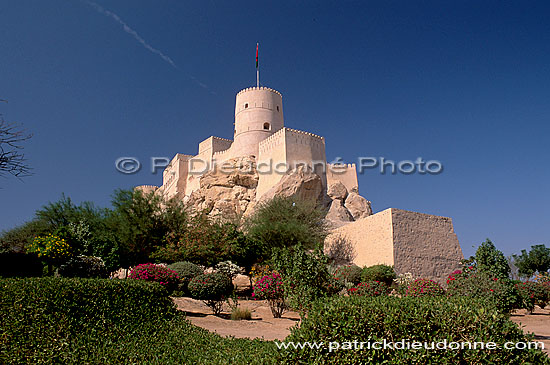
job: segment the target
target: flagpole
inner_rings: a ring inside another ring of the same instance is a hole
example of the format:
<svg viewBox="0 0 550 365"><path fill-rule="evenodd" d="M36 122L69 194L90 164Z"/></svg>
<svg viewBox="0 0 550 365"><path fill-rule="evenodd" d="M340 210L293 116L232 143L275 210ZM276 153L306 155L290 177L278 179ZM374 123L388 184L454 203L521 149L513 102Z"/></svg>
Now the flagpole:
<svg viewBox="0 0 550 365"><path fill-rule="evenodd" d="M259 70L258 55L258 51L259 43L257 43L256 56L256 63L257 79L257 86L259 89Z"/></svg>

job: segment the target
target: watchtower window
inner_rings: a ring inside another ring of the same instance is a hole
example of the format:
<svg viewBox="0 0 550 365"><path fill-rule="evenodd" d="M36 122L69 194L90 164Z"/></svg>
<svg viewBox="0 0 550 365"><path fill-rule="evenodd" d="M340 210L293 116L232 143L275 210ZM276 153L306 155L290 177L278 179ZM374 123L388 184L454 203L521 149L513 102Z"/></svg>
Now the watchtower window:
<svg viewBox="0 0 550 365"><path fill-rule="evenodd" d="M279 113L279 106L276 107L276 108Z"/></svg>
<svg viewBox="0 0 550 365"><path fill-rule="evenodd" d="M245 103L244 108L248 108L248 103Z"/></svg>
<svg viewBox="0 0 550 365"><path fill-rule="evenodd" d="M265 130L270 130L270 124L268 123L264 123L263 128Z"/></svg>

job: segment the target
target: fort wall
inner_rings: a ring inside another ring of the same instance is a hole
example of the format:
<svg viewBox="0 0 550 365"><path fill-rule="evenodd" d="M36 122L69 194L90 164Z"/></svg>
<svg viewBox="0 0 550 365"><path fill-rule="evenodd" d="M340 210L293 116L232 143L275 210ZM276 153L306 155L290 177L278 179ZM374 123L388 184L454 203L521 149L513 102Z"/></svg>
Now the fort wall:
<svg viewBox="0 0 550 365"><path fill-rule="evenodd" d="M346 187L348 191L357 190L358 192L358 184L356 168L356 164L327 164L327 172L326 176L327 180L327 186L329 186L336 182L340 182Z"/></svg>

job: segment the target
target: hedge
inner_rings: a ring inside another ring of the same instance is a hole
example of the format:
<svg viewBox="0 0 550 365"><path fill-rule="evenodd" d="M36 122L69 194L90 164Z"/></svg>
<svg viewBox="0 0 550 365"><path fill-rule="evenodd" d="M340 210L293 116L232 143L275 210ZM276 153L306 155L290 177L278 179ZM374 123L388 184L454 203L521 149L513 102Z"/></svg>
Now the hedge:
<svg viewBox="0 0 550 365"><path fill-rule="evenodd" d="M0 364L33 363L96 363L109 364L132 363L256 363L274 363L273 354L276 350L275 344L259 340L226 339L194 326L185 319L182 313L177 312L165 289L160 284L129 280L78 279L55 278L37 278L33 279L0 279L0 313L2 317L0 324Z"/></svg>
<svg viewBox="0 0 550 365"><path fill-rule="evenodd" d="M290 336L285 339L285 343L310 342L323 343L322 349L313 349L306 346L302 349L283 349L280 355L283 363L317 364L332 363L336 364L367 363L429 364L490 363L523 363L550 364L546 354L539 350L424 350L368 349L366 344L363 349L340 349L329 352L329 342L339 342L343 348L346 342L402 341L436 342L445 340L449 342L494 342L501 345L509 341L514 342L529 341L520 328L504 314L493 308L488 308L478 301L471 298L394 297L388 296L370 297L351 296L347 297L335 297L322 301L317 301L298 327L292 328Z"/></svg>

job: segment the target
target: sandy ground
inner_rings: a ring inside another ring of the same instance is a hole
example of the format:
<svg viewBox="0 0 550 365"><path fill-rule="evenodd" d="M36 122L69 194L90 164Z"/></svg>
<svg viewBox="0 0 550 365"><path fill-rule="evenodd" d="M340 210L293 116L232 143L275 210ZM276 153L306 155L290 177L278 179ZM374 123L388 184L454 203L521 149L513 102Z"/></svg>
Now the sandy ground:
<svg viewBox="0 0 550 365"><path fill-rule="evenodd" d="M533 313L534 314L528 314L526 310L522 310L514 311L510 319L521 326L525 333L534 333L536 341L542 341L545 345L545 349L544 351L550 355L550 310L547 306L544 310L537 307Z"/></svg>
<svg viewBox="0 0 550 365"><path fill-rule="evenodd" d="M282 340L290 334L290 328L299 323L300 318L297 312L285 312L282 318L274 319L271 313L267 301L239 300L239 306L249 308L252 313L252 320L233 321L229 319L230 308L225 304L221 317L213 316L210 308L200 301L189 298L184 297L180 298L173 298L179 310L186 311L188 320L196 325L223 336L233 336L237 338L262 338L266 340ZM534 333L536 341L542 341L545 345L545 350L550 356L550 309L543 310L537 307L533 314L529 314L524 310L514 311L510 319L519 324L526 333Z"/></svg>
<svg viewBox="0 0 550 365"><path fill-rule="evenodd" d="M248 308L252 313L252 320L233 320L229 319L230 309L226 304L220 317L212 315L212 310L200 301L189 298L183 297L181 298L173 298L179 310L185 311L187 315L187 319L195 325L209 330L223 336L233 336L237 338L262 338L266 340L282 340L290 334L290 328L298 323L300 319L299 314L295 312L285 312L281 318L273 318L271 311L269 308L267 301L239 300L239 306L243 308Z"/></svg>

